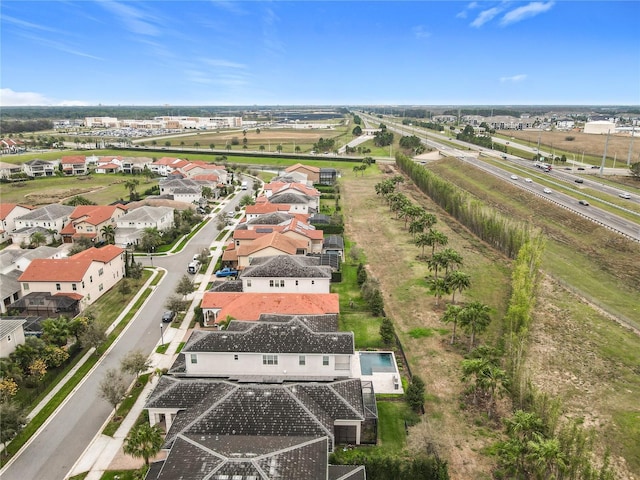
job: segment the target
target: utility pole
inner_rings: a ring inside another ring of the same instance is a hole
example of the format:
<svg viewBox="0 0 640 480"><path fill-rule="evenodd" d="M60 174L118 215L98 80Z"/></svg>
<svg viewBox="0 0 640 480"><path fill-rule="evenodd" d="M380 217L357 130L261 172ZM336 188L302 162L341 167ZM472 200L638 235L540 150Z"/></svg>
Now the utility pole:
<svg viewBox="0 0 640 480"><path fill-rule="evenodd" d="M602 161L600 169L600 175L603 176L604 169L607 152L608 143L609 139L610 130L609 130L606 137L605 146L603 154Z"/></svg>
<svg viewBox="0 0 640 480"><path fill-rule="evenodd" d="M632 131L629 148L627 160L627 166L630 167L631 158L632 154L632 149L633 141L635 134L635 124L632 129Z"/></svg>

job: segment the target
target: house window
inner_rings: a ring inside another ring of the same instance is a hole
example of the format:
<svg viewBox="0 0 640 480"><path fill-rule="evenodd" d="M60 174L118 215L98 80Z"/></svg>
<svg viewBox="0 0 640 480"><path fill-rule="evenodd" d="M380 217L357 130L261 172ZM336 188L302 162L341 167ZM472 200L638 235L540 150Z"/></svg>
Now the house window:
<svg viewBox="0 0 640 480"><path fill-rule="evenodd" d="M77 291L77 284L75 283L72 284L72 289L73 291Z"/></svg>
<svg viewBox="0 0 640 480"><path fill-rule="evenodd" d="M61 290L61 285L60 283L56 283L56 290L59 291Z"/></svg>
<svg viewBox="0 0 640 480"><path fill-rule="evenodd" d="M315 280L311 280L311 284L314 285L315 284Z"/></svg>
<svg viewBox="0 0 640 480"><path fill-rule="evenodd" d="M236 354L234 354L234 359L236 362L239 358L240 357Z"/></svg>
<svg viewBox="0 0 640 480"><path fill-rule="evenodd" d="M297 279L295 282L296 287L297 286L299 285L299 281Z"/></svg>
<svg viewBox="0 0 640 480"><path fill-rule="evenodd" d="M299 358L299 365L301 366L305 366L306 364L306 357L304 355L300 355Z"/></svg>
<svg viewBox="0 0 640 480"><path fill-rule="evenodd" d="M104 272L103 269L104 268L100 268L98 272L99 276L102 276Z"/></svg>
<svg viewBox="0 0 640 480"><path fill-rule="evenodd" d="M94 282L93 281L92 276L90 276L90 283Z"/></svg>
<svg viewBox="0 0 640 480"><path fill-rule="evenodd" d="M327 355L323 356L323 366L328 366L329 364L329 356L325 356Z"/></svg>
<svg viewBox="0 0 640 480"><path fill-rule="evenodd" d="M285 282L284 280L280 280L280 287L284 288L285 286Z"/></svg>
<svg viewBox="0 0 640 480"><path fill-rule="evenodd" d="M276 355L270 354L266 354L264 355L263 356L263 365L278 365L278 356Z"/></svg>
<svg viewBox="0 0 640 480"><path fill-rule="evenodd" d="M197 354L190 354L190 363L192 364L196 364L198 363L197 358Z"/></svg>
<svg viewBox="0 0 640 480"><path fill-rule="evenodd" d="M81 283L82 285L83 290L85 287L85 282L83 281Z"/></svg>
<svg viewBox="0 0 640 480"><path fill-rule="evenodd" d="M27 291L29 290L29 284L27 283L23 283L23 288L26 292Z"/></svg>
<svg viewBox="0 0 640 480"><path fill-rule="evenodd" d="M248 279L247 282L247 287L251 287L251 279Z"/></svg>
<svg viewBox="0 0 640 480"><path fill-rule="evenodd" d="M269 286L272 287L274 287L274 280L270 280Z"/></svg>
<svg viewBox="0 0 640 480"><path fill-rule="evenodd" d="M103 289L103 284L99 284L99 291L102 291Z"/></svg>

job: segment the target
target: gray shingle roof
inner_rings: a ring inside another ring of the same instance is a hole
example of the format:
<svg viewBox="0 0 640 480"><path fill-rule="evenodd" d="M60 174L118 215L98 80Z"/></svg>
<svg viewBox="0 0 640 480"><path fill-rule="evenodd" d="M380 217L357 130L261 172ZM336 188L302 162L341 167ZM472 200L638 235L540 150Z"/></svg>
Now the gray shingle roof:
<svg viewBox="0 0 640 480"><path fill-rule="evenodd" d="M354 354L354 343L353 332L315 332L298 318L294 318L287 322L252 322L252 327L244 331L229 330L217 331L194 331L181 352L245 352L262 353L339 354Z"/></svg>
<svg viewBox="0 0 640 480"><path fill-rule="evenodd" d="M279 194L275 194L270 197L268 202L276 204L308 204L312 197L302 194L297 194L288 192L284 192Z"/></svg>
<svg viewBox="0 0 640 480"><path fill-rule="evenodd" d="M243 286L241 280L220 280L218 281L214 281L211 288L208 290L211 292L243 292Z"/></svg>
<svg viewBox="0 0 640 480"><path fill-rule="evenodd" d="M35 221L42 220L54 220L66 216L68 217L73 211L75 207L56 204L49 204L31 211L17 218L17 220L31 220Z"/></svg>
<svg viewBox="0 0 640 480"><path fill-rule="evenodd" d="M0 339L1 339L19 329L25 323L25 320L14 320L0 319Z"/></svg>
<svg viewBox="0 0 640 480"><path fill-rule="evenodd" d="M170 207L162 207L142 206L127 213L118 219L117 222L122 224L128 222L156 222L168 213L173 213L174 209Z"/></svg>
<svg viewBox="0 0 640 480"><path fill-rule="evenodd" d="M366 480L366 472L364 466L346 465L329 465L329 475L328 480Z"/></svg>
<svg viewBox="0 0 640 480"><path fill-rule="evenodd" d="M274 314L264 313L260 315L258 322L287 322L294 318L296 318L305 324L312 330L316 332L338 332L338 314L314 315L306 315L302 316L294 315ZM228 330L239 324L246 325L247 329L252 323L236 321L232 321L227 329Z"/></svg>
<svg viewBox="0 0 640 480"><path fill-rule="evenodd" d="M302 256L280 255L279 256L259 257L252 260L251 265L243 270L242 274L242 278L272 278L276 277L281 278L331 278L331 268L327 266L321 266L318 258Z"/></svg>
<svg viewBox="0 0 640 480"><path fill-rule="evenodd" d="M279 225L288 221L292 219L293 215L281 212L276 212L272 213L266 214L250 220L246 223L253 225Z"/></svg>

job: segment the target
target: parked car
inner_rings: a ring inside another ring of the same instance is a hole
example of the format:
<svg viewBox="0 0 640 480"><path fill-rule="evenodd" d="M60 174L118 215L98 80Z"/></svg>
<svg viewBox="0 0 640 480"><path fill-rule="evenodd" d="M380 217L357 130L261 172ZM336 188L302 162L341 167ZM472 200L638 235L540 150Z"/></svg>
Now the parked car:
<svg viewBox="0 0 640 480"><path fill-rule="evenodd" d="M513 180L518 180L518 176L514 175L511 175L510 179L511 178Z"/></svg>
<svg viewBox="0 0 640 480"><path fill-rule="evenodd" d="M169 310L170 311L165 311L162 316L162 322L165 323L169 323L173 321L176 315L177 314L173 311Z"/></svg>
<svg viewBox="0 0 640 480"><path fill-rule="evenodd" d="M216 277L222 277L237 276L238 272L238 271L229 267L225 267L222 269L215 272Z"/></svg>
<svg viewBox="0 0 640 480"><path fill-rule="evenodd" d="M584 180L580 178L578 178L573 181L576 183L584 183Z"/></svg>
<svg viewBox="0 0 640 480"><path fill-rule="evenodd" d="M630 194L626 192L623 192L619 194L619 197L625 199L629 199L631 198Z"/></svg>
<svg viewBox="0 0 640 480"><path fill-rule="evenodd" d="M578 204L585 206L589 206L589 202L585 200L579 200Z"/></svg>
<svg viewBox="0 0 640 480"><path fill-rule="evenodd" d="M193 261L190 263L189 264L187 269L189 274L196 274L200 270L200 266L201 266L200 262L196 260L197 261Z"/></svg>
<svg viewBox="0 0 640 480"><path fill-rule="evenodd" d="M551 189L547 188L544 188L543 191L545 194L550 194L552 193Z"/></svg>

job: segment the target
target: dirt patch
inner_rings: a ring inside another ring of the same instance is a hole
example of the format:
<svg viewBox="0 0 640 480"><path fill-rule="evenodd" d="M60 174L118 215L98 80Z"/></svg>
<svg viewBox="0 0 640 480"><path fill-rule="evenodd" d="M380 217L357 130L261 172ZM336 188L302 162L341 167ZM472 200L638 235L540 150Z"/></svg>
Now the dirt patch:
<svg viewBox="0 0 640 480"><path fill-rule="evenodd" d="M24 196L26 202L34 206L48 204L58 203L66 199L77 195L81 195L93 192L97 188L88 186L83 188L55 189L44 190L38 193L31 193Z"/></svg>

